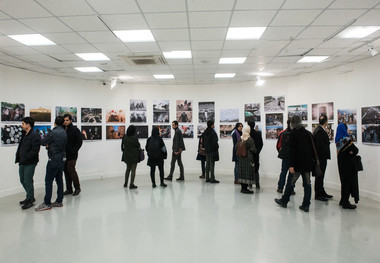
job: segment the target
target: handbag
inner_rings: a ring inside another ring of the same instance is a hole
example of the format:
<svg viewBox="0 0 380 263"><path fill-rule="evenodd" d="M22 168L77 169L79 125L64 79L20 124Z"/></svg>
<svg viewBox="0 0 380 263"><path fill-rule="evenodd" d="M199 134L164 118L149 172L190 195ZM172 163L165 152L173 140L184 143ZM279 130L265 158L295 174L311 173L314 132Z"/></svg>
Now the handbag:
<svg viewBox="0 0 380 263"><path fill-rule="evenodd" d="M363 166L362 164L361 157L360 155L356 155L354 158L355 166L356 170L359 171L363 171Z"/></svg>
<svg viewBox="0 0 380 263"><path fill-rule="evenodd" d="M145 156L144 149L140 149L139 160L139 162L143 161L145 158Z"/></svg>
<svg viewBox="0 0 380 263"><path fill-rule="evenodd" d="M310 134L311 140L314 152L315 158L314 166L312 172L312 176L315 177L319 177L323 175L322 169L321 169L319 160L318 156L314 142L313 138L311 134L310 132Z"/></svg>

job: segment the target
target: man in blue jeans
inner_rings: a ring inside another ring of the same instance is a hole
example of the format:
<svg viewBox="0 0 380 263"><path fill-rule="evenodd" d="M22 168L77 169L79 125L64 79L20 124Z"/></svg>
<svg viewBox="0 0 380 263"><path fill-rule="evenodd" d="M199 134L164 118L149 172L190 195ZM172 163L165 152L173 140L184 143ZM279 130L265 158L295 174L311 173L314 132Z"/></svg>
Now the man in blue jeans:
<svg viewBox="0 0 380 263"><path fill-rule="evenodd" d="M288 172L290 166L289 155L290 135L291 131L290 126L290 120L288 120L287 123L287 128L281 132L278 139L276 144L276 148L278 152L278 158L282 159L282 165L278 183L277 192L279 193L283 193L283 191L285 184L286 180L286 176Z"/></svg>
<svg viewBox="0 0 380 263"><path fill-rule="evenodd" d="M43 139L41 144L47 148L49 158L46 169L45 184L45 193L44 202L34 210L38 211L42 211L51 209L53 207L61 207L63 206L62 202L64 194L63 193L63 170L65 158L65 150L67 138L66 132L63 127L64 119L61 115L55 118L55 128L49 133L45 139ZM54 178L56 180L57 186L57 198L55 202L51 204L52 191Z"/></svg>

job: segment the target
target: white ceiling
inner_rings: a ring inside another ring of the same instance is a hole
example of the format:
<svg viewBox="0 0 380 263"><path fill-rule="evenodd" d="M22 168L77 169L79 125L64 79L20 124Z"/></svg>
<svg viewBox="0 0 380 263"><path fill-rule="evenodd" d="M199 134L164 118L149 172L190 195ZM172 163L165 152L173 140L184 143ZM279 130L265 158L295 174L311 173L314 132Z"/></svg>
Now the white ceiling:
<svg viewBox="0 0 380 263"><path fill-rule="evenodd" d="M0 64L49 74L83 79L109 82L111 78L125 75L133 78L125 82L152 84L197 84L250 81L256 79L255 73L260 71L274 74L272 78L302 74L345 65L360 60L371 58L366 45L371 42L380 51L380 30L363 39L325 39L339 31L352 20L356 19L355 25L363 26L367 25L380 26L380 1L374 0L171 0L0 0ZM163 52L175 50L192 50L192 59L167 59L167 65L131 65L119 56L124 55L159 55ZM150 29L157 41L152 43L124 43L113 34L112 30L131 30ZM268 27L260 40L225 40L228 27L257 27ZM40 33L57 44L56 46L38 46L28 47L6 36L8 35ZM304 64L296 63L306 51L310 55L324 55L331 56L327 62L316 64ZM74 53L102 52L112 60L88 62L79 58ZM246 63L239 65L218 65L220 57L247 57ZM79 73L73 67L96 66L105 71L101 73ZM174 74L175 80L155 80L152 74ZM237 73L233 79L214 79L215 73Z"/></svg>

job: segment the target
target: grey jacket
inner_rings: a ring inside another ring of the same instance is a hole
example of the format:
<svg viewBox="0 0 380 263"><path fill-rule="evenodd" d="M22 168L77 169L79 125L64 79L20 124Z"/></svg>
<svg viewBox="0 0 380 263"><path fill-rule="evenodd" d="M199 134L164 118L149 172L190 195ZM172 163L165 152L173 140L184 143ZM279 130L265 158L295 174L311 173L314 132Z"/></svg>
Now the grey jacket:
<svg viewBox="0 0 380 263"><path fill-rule="evenodd" d="M63 155L65 158L65 149L67 140L67 136L66 132L62 126L56 126L41 142L41 145L44 146L48 145L48 154L49 158L50 158L55 155Z"/></svg>
<svg viewBox="0 0 380 263"><path fill-rule="evenodd" d="M174 152L178 152L180 148L183 152L185 149L185 144L184 146L183 136L181 131L178 127L177 129L176 127L173 139L173 143L172 148Z"/></svg>

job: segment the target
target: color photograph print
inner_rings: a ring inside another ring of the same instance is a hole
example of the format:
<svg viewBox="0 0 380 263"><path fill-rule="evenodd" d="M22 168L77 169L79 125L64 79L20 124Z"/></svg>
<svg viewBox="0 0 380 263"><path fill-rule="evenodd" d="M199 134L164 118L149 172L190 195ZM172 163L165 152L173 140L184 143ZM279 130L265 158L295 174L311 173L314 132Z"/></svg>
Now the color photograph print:
<svg viewBox="0 0 380 263"><path fill-rule="evenodd" d="M84 123L102 123L102 109L100 108L81 108L81 122Z"/></svg>
<svg viewBox="0 0 380 263"><path fill-rule="evenodd" d="M329 122L334 120L334 109L333 102L328 102L330 103L322 103L312 104L312 121L314 122L318 122L321 115L323 115L327 116Z"/></svg>
<svg viewBox="0 0 380 263"><path fill-rule="evenodd" d="M275 113L273 114L265 114L266 120L266 127L271 126L283 126L283 113Z"/></svg>
<svg viewBox="0 0 380 263"><path fill-rule="evenodd" d="M153 112L153 122L156 123L169 123L169 112Z"/></svg>
<svg viewBox="0 0 380 263"><path fill-rule="evenodd" d="M375 106L371 107L364 107L361 109L362 117L362 125L365 124L380 124L380 106Z"/></svg>
<svg viewBox="0 0 380 263"><path fill-rule="evenodd" d="M21 125L4 125L1 129L1 145L4 146L14 146L18 144L21 139L22 135L22 130Z"/></svg>
<svg viewBox="0 0 380 263"><path fill-rule="evenodd" d="M337 113L338 123L338 124L343 123L347 124L348 125L357 124L357 113L356 109L338 109Z"/></svg>
<svg viewBox="0 0 380 263"><path fill-rule="evenodd" d="M106 123L125 123L126 119L125 118L125 111L122 109L110 109L106 111Z"/></svg>
<svg viewBox="0 0 380 263"><path fill-rule="evenodd" d="M176 119L178 122L185 123L191 123L192 121L192 111L177 111L176 114Z"/></svg>
<svg viewBox="0 0 380 263"><path fill-rule="evenodd" d="M265 96L264 99L264 111L267 112L277 112L284 111L285 109L285 97L283 96Z"/></svg>
<svg viewBox="0 0 380 263"><path fill-rule="evenodd" d="M194 125L179 125L179 127L177 127L181 130L183 137L184 138L194 138Z"/></svg>
<svg viewBox="0 0 380 263"><path fill-rule="evenodd" d="M232 139L232 133L235 127L235 125L220 125L220 139Z"/></svg>
<svg viewBox="0 0 380 263"><path fill-rule="evenodd" d="M357 142L357 125L355 124L349 124L347 125L348 129L348 133L350 137L353 142Z"/></svg>
<svg viewBox="0 0 380 263"><path fill-rule="evenodd" d="M308 120L308 109L307 104L302 104L304 105L296 105L288 106L288 119L289 119L295 116L299 116L303 122Z"/></svg>
<svg viewBox="0 0 380 263"><path fill-rule="evenodd" d="M362 125L362 142L365 144L375 144L379 145L380 143L380 125L378 124L364 124L366 125Z"/></svg>
<svg viewBox="0 0 380 263"><path fill-rule="evenodd" d="M199 124L197 127L197 138L200 138L204 131L206 130L207 126L206 124Z"/></svg>
<svg viewBox="0 0 380 263"><path fill-rule="evenodd" d="M130 122L133 123L146 123L147 121L146 111L131 111L130 116Z"/></svg>
<svg viewBox="0 0 380 263"><path fill-rule="evenodd" d="M126 132L125 125L107 125L106 128L106 140L121 139L122 139Z"/></svg>
<svg viewBox="0 0 380 263"><path fill-rule="evenodd" d="M21 103L15 103L1 102L1 121L5 122L9 122L22 121L22 120L25 116L25 105Z"/></svg>
<svg viewBox="0 0 380 263"><path fill-rule="evenodd" d="M83 140L88 141L102 140L102 126L98 125L96 126L82 126L81 128L82 136Z"/></svg>
<svg viewBox="0 0 380 263"><path fill-rule="evenodd" d="M146 104L146 100L130 100L130 111L146 111L147 106Z"/></svg>
<svg viewBox="0 0 380 263"><path fill-rule="evenodd" d="M199 123L207 123L207 121L211 120L215 120L215 102L199 102L198 105L199 103L198 109L199 107L198 120L199 118Z"/></svg>
<svg viewBox="0 0 380 263"><path fill-rule="evenodd" d="M29 110L29 116L33 118L35 122L51 122L51 108L47 107L45 107L39 106L41 107L34 107Z"/></svg>
<svg viewBox="0 0 380 263"><path fill-rule="evenodd" d="M46 139L47 134L51 132L51 125L34 125L33 130L34 130L39 133L39 134L41 138L42 141L45 137Z"/></svg>
<svg viewBox="0 0 380 263"><path fill-rule="evenodd" d="M66 114L70 114L72 116L72 120L73 122L77 122L77 107L68 107L56 106L56 108L55 117L60 116L64 116Z"/></svg>
<svg viewBox="0 0 380 263"><path fill-rule="evenodd" d="M327 133L330 141L334 141L334 124L332 123L328 123L327 128L326 126L325 130ZM312 130L311 132L313 133L316 127L320 125L316 123L313 123L312 126Z"/></svg>
<svg viewBox="0 0 380 263"><path fill-rule="evenodd" d="M244 111L245 118L245 122L253 122L251 121L260 122L261 120L261 116L260 103L252 103L250 104L245 104Z"/></svg>
<svg viewBox="0 0 380 263"><path fill-rule="evenodd" d="M239 109L220 109L220 122L229 123L234 123L239 122Z"/></svg>
<svg viewBox="0 0 380 263"><path fill-rule="evenodd" d="M148 138L148 126L135 126L136 128L136 134L137 138L141 138L143 139Z"/></svg>
<svg viewBox="0 0 380 263"><path fill-rule="evenodd" d="M177 100L176 103L176 111L190 111L194 110L192 108L192 100Z"/></svg>
<svg viewBox="0 0 380 263"><path fill-rule="evenodd" d="M283 129L283 126L267 126L266 129L266 139L269 140L277 140L279 135Z"/></svg>
<svg viewBox="0 0 380 263"><path fill-rule="evenodd" d="M164 139L167 139L171 138L171 126L169 125L154 125L151 127L157 127L159 129L160 137Z"/></svg>

